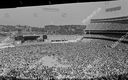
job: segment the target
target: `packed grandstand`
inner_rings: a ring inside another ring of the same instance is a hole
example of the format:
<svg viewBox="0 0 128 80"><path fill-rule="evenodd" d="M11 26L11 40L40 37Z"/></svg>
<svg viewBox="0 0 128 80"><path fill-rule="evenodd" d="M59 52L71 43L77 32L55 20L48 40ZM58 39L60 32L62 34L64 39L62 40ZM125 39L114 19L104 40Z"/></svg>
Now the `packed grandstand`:
<svg viewBox="0 0 128 80"><path fill-rule="evenodd" d="M6 45L4 46L10 45L5 43L11 43L14 41L21 41L22 44L26 44L26 45L2 48L0 50L0 79L3 80L17 80L15 79L22 80L76 80L127 80L128 78L128 49L127 32L128 24L126 16L125 17L119 16L115 18L111 18L93 19L90 21L92 22L87 25L48 25L44 28L28 27L30 28L22 27L24 28L19 28L23 30L23 34L18 35L18 34L11 36L10 33L17 30L18 26L14 29L9 30L9 26L5 28L1 27L4 32L6 33L5 38L2 32L1 36L1 45ZM107 9L107 12L111 11L115 8L116 8L116 11L120 9L120 7L116 7L113 8ZM64 43L57 43L61 41L66 42L68 38L69 41L70 39L72 42ZM46 41L49 41L50 39L53 43L42 44ZM42 43L37 44L36 40L41 40ZM74 43L72 40L76 40L74 39L78 39L81 41L75 41ZM85 38L80 39L81 36ZM126 36L124 37L122 39L122 36ZM15 27L14 25L13 28Z"/></svg>
<svg viewBox="0 0 128 80"><path fill-rule="evenodd" d="M95 38L97 39L90 38L90 40L86 41L86 38L81 41L82 42L64 43L58 43L40 44L26 45L8 48L1 49L1 54L4 54L1 56L1 60L2 66L5 68L2 68L3 72L2 74L14 77L25 79L66 79L64 78L71 79L99 79L121 79L119 80L126 78L127 72L127 43L120 42L116 47L111 49L111 45L115 42L110 40L106 40ZM85 31L89 31L88 26L90 26L98 30L94 31L91 27L93 33L94 32L96 37L99 36L101 37L106 36L104 31L110 30L114 30L118 30L122 27L125 29L127 27L127 23L123 23L103 22L99 23L93 22L89 24L85 30ZM51 35L51 40L58 42L55 40L61 40L59 35L55 39L55 35ZM35 39L38 37L30 36L24 36L20 37L26 39L32 39L30 38ZM16 40L23 40L19 38L15 36ZM93 37L89 35L94 35L94 34L90 33L91 34L86 34L90 37ZM48 59L51 61L46 61L46 59ZM9 67L12 70L8 70ZM10 55L11 56L6 56L6 55ZM68 35L69 37L72 35ZM44 38L48 38L48 36L46 37ZM64 38L63 35L62 38Z"/></svg>

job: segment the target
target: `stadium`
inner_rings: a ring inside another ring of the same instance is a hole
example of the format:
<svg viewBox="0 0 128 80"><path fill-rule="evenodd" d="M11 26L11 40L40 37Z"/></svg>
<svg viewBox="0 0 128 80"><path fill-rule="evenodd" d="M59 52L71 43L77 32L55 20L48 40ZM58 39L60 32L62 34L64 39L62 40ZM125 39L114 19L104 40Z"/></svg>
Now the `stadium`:
<svg viewBox="0 0 128 80"><path fill-rule="evenodd" d="M5 31L6 34L1 33L0 56L0 71L1 79L5 79L38 80L66 80L64 79L71 80L108 80L127 80L128 78L128 42L127 38L128 26L127 18L128 20L127 7L126 2L128 3L128 1L116 1L109 2L109 4L101 9L101 12L97 13L94 17L91 15L91 17L87 17L87 19L91 18L88 24L81 24L77 25L67 24L65 25L61 24L49 25L51 24L44 25L46 26L42 28L32 27L25 27L22 29L16 26L12 27L12 31L7 29L8 25L4 25L1 29L1 30ZM96 14L95 10L91 13ZM99 3L103 5L105 3ZM85 18L83 22L86 22ZM79 19L82 20L84 19Z"/></svg>

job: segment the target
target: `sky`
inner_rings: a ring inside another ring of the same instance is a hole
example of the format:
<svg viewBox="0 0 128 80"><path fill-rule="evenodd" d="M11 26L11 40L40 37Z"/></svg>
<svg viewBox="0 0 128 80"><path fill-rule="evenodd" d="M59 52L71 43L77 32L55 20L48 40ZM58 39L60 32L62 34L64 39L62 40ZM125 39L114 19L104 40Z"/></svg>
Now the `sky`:
<svg viewBox="0 0 128 80"><path fill-rule="evenodd" d="M66 4L48 5L41 6L27 7L21 7L9 9L0 9L0 24L3 25L27 25L37 27L44 27L44 25L70 25L74 24L75 25L84 24L88 24L90 20L94 18L95 19L109 17L115 17L125 15L127 15L128 10L127 8L128 0L119 0L121 1L104 2L98 2L74 3ZM120 6L121 4L121 9L120 11L110 12L105 12L105 9L114 6L112 7Z"/></svg>

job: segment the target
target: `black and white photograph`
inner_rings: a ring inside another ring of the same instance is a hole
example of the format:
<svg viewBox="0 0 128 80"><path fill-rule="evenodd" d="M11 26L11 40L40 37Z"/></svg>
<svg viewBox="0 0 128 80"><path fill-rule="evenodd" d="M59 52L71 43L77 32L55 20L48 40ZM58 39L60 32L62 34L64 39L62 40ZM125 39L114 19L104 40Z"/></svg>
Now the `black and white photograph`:
<svg viewBox="0 0 128 80"><path fill-rule="evenodd" d="M128 80L128 0L106 0L102 1L98 0L12 0L6 1L8 0L2 0L0 3L0 80Z"/></svg>

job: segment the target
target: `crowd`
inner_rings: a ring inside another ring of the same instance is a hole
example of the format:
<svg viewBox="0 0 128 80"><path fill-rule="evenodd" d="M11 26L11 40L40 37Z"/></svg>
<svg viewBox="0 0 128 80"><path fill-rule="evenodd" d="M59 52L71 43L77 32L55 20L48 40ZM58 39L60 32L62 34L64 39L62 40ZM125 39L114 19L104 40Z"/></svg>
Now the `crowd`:
<svg viewBox="0 0 128 80"><path fill-rule="evenodd" d="M83 31L86 27L86 25L46 25L43 27L36 27L24 25L0 25L1 26L0 31L3 32L14 32L20 30L24 33L28 33L27 32L31 33L35 33L50 34L54 34L69 35L77 34L80 35L85 33Z"/></svg>
<svg viewBox="0 0 128 80"><path fill-rule="evenodd" d="M80 35L84 34L84 30L86 27L86 25L46 25L45 28L47 32L47 34L51 34L62 35Z"/></svg>
<svg viewBox="0 0 128 80"><path fill-rule="evenodd" d="M128 24L126 23L127 24L115 23L106 22L102 22L100 23L90 23L89 26L88 24L86 29L89 30L128 30L128 26L127 28Z"/></svg>
<svg viewBox="0 0 128 80"><path fill-rule="evenodd" d="M116 53L118 52L110 51L109 52L104 43L106 43L107 41L102 42L102 45L100 39L99 41L95 41L95 40L85 44L81 43L65 43L49 44L45 44L26 46L22 46L11 48L7 48L1 51L1 64L3 64L3 66L11 69L11 71L7 74L11 76L13 75L16 76L15 72L16 73L22 74L31 78L36 78L40 76L41 77L42 75L39 74L45 74L43 76L44 77L45 75L46 79L49 75L50 76L53 78L57 78L54 76L57 76L61 74L63 75L72 76L72 77L75 76L78 78L84 75L86 75L87 79L89 77L97 77L97 72L94 71L99 71L99 73L103 73L105 74L109 72L109 70L106 66L110 67L111 69L115 69L111 67L114 66L116 67L114 68L119 68L121 70L120 68L122 68L124 67L117 63L116 63L114 59L118 59L114 56L117 55L117 54L113 54L111 53ZM73 67L69 68L57 68L57 72L56 72L51 69L56 69L54 68L44 66L46 65L40 64L36 66L36 67L29 70L29 66L39 60L46 55L51 56L60 56L70 62L69 63ZM94 67L91 68L87 68L87 65L89 65L89 64ZM19 71L14 70L18 67ZM98 62L93 63L96 59ZM108 41L108 44L108 45L112 43ZM122 58L124 54L122 51L122 56ZM119 54L121 56L120 52L117 53ZM106 60L108 60L108 59L112 61L108 61ZM86 73L82 71L86 71L87 73ZM105 61L107 61L107 62L105 64ZM112 62L114 63L112 64L111 62ZM115 66L119 65L118 66L118 67ZM71 72L73 71L74 73ZM40 65L40 69L39 67ZM42 73L43 71L44 73ZM87 45L89 46L86 46ZM86 70L85 69L86 67ZM100 68L102 69L99 69ZM38 72L39 70L39 73ZM47 72L48 71L50 72ZM92 75L94 76L91 76Z"/></svg>
<svg viewBox="0 0 128 80"><path fill-rule="evenodd" d="M20 46L9 48L1 49L0 52L0 63L2 67L1 70L2 68L6 68L10 69L6 74L6 75L15 77L19 76L22 78L44 78L44 76L47 80L49 77L53 79L57 79L60 74L62 78L62 75L68 78L69 77L81 78L82 77L87 79L92 78L95 80L96 78L103 79L101 78L105 79L110 76L114 76L114 77L122 74L123 76L124 72L128 71L127 67L128 65L126 65L127 63L127 44L120 43L116 48L112 49L108 48L112 43L111 41L99 40L93 40L91 41L86 43L82 42L70 43L52 43L44 44L28 45ZM72 66L67 68L59 67L50 67L40 63L31 69L29 68L32 64L37 62L45 56L52 56L62 59L60 62L65 63L63 62L65 59L69 62L66 64L70 64ZM112 23L93 23L88 26L97 27L101 27L98 29L115 29L114 25L115 26L120 28L117 29L122 29L120 26L124 28L126 27L126 24L119 24L117 25L116 23L110 24ZM102 77L103 74L106 77ZM63 27L62 30L64 29ZM104 28L103 26L104 24Z"/></svg>

